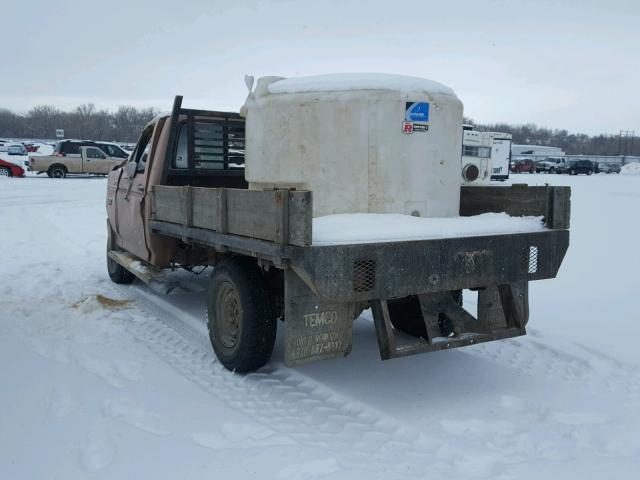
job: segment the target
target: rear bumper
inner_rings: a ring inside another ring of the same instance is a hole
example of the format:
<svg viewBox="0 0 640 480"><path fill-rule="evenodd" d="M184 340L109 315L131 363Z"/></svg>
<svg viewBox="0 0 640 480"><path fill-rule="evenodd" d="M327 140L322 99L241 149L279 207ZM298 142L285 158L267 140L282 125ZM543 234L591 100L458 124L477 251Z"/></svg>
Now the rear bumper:
<svg viewBox="0 0 640 480"><path fill-rule="evenodd" d="M528 318L528 281L555 277L568 247L569 230L549 230L543 232L388 243L326 246L294 249L290 261L291 269L285 271L285 364L294 366L320 359L341 357L351 352L352 320L365 305L371 306L381 358L386 359L464 346L523 335ZM396 298L417 299L422 315L412 318L423 325L424 333L417 337L398 337L388 301ZM477 318L471 315L455 302L450 292L467 288L479 289ZM440 322L443 317L452 323L453 334L443 333Z"/></svg>
<svg viewBox="0 0 640 480"><path fill-rule="evenodd" d="M569 230L548 230L543 232L439 239L403 242L326 246L294 249L291 259L291 267L319 298L340 302L351 302L378 299L390 299L425 293L439 292L552 278L556 276L569 244Z"/></svg>

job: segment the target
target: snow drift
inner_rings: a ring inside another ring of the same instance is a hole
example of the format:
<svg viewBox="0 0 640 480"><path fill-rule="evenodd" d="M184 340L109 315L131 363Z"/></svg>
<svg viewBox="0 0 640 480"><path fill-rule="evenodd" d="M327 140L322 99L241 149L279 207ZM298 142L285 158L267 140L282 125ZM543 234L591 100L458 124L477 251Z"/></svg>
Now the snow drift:
<svg viewBox="0 0 640 480"><path fill-rule="evenodd" d="M632 162L621 167L621 174L628 175L640 175L640 163L638 162Z"/></svg>

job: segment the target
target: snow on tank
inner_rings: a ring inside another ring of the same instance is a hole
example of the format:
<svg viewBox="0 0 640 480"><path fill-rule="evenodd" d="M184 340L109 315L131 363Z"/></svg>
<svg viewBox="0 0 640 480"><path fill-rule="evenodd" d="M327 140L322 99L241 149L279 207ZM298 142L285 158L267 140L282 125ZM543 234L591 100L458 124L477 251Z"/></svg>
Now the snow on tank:
<svg viewBox="0 0 640 480"><path fill-rule="evenodd" d="M313 191L314 217L338 213L396 213L427 217L449 217L458 215L460 187L460 158L462 131L462 104L451 88L436 82L421 78L379 73L322 75L296 78L263 77L258 80L255 90L250 93L240 113L246 117L246 177L252 189L289 187Z"/></svg>
<svg viewBox="0 0 640 480"><path fill-rule="evenodd" d="M408 94L416 92L438 93L456 97L455 92L450 88L440 83L431 80L415 77L381 73L340 73L283 79L269 85L268 89L269 93L294 93L363 90L382 90L395 91Z"/></svg>

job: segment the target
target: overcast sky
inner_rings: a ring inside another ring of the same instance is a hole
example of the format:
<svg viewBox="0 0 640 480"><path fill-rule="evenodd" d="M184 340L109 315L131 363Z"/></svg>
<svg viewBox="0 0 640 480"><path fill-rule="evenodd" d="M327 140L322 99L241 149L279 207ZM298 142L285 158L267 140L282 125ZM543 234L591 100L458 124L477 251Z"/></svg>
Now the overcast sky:
<svg viewBox="0 0 640 480"><path fill-rule="evenodd" d="M479 122L530 123L588 133L615 132L621 129L640 129L640 0L576 1L417 1L387 0L293 1L137 0L81 1L21 0L2 4L0 106L22 112L37 104L48 103L67 110L87 101L108 109L122 104L170 109L174 94L184 94L186 106L237 111L246 96L244 74L293 76L339 72L387 72L431 78L453 88L465 105L465 115Z"/></svg>

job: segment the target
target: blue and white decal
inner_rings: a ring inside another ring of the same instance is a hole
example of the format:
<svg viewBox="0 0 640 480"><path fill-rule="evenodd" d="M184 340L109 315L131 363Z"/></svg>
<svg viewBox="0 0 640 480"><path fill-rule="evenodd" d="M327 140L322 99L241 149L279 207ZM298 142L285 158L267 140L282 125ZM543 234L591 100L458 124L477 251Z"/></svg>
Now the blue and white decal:
<svg viewBox="0 0 640 480"><path fill-rule="evenodd" d="M406 106L405 121L425 123L429 121L429 103L425 102L406 102Z"/></svg>

